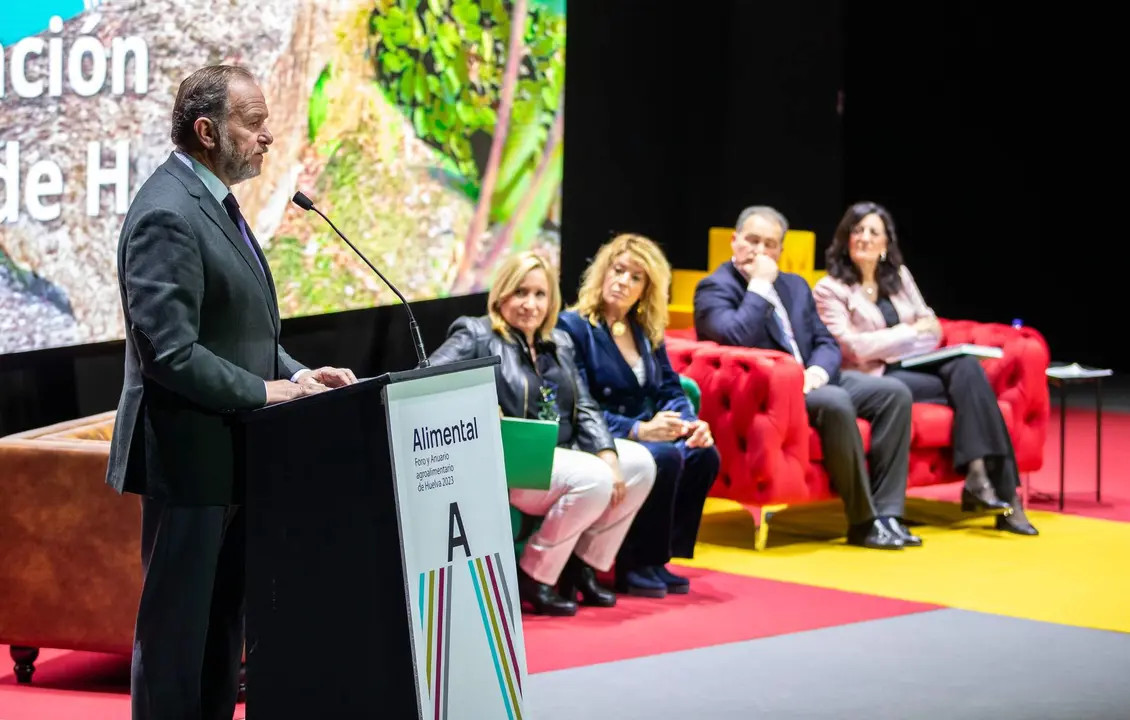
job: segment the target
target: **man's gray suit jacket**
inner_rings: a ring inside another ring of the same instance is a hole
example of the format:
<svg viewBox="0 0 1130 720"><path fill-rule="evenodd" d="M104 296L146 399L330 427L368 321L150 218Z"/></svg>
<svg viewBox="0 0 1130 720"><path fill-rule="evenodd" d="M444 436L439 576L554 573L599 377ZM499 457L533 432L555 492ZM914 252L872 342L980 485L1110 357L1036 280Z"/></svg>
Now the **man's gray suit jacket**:
<svg viewBox="0 0 1130 720"><path fill-rule="evenodd" d="M280 320L273 279L260 249L250 249L233 221L195 173L172 154L143 185L125 217L118 248L119 283L126 328L125 375L112 441L106 481L116 490L146 495L185 505L224 505L241 503L242 490L233 482L233 444L223 413L257 408L266 405L265 381L289 378L303 368L279 346Z"/></svg>

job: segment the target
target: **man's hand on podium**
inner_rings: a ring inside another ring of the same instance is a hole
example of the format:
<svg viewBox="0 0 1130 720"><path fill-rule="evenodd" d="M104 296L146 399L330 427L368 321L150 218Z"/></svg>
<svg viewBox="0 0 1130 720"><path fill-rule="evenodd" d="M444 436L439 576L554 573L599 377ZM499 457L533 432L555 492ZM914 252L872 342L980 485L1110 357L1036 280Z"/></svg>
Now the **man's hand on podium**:
<svg viewBox="0 0 1130 720"><path fill-rule="evenodd" d="M267 405L275 404L322 392L334 388L342 387L356 383L357 379L354 373L348 369L328 367L324 367L314 370L304 370L295 377L293 382L289 380L282 380L266 382L267 398Z"/></svg>
<svg viewBox="0 0 1130 720"><path fill-rule="evenodd" d="M265 383L267 396L267 406L272 405L329 390L325 385L315 382L292 382L288 380L278 380Z"/></svg>
<svg viewBox="0 0 1130 720"><path fill-rule="evenodd" d="M297 380L297 384L317 384L329 388L336 388L357 383L357 379L354 373L346 368L336 368L327 366L301 373Z"/></svg>

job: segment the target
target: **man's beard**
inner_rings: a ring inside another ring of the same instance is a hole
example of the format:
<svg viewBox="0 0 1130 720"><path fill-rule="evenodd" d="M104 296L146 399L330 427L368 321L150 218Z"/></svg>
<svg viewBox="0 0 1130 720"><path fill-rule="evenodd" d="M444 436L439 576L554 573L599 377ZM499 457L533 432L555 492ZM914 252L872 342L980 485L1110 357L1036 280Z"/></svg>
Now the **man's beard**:
<svg viewBox="0 0 1130 720"><path fill-rule="evenodd" d="M240 155L227 132L225 127L221 127L218 134L219 140L219 155L217 162L219 168L227 178L232 185L255 177L259 174L259 170L253 166L251 161L254 151L245 155Z"/></svg>

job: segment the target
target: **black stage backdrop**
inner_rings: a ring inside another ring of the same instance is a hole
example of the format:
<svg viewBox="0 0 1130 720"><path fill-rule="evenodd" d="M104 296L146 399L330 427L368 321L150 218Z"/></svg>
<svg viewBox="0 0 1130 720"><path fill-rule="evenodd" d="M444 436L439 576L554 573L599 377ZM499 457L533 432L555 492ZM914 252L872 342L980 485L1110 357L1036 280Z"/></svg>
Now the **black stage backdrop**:
<svg viewBox="0 0 1130 720"><path fill-rule="evenodd" d="M1054 358L1130 369L1115 350L1122 331L1116 326L1123 253L1112 252L1124 222L1116 213L1123 142L1115 158L1114 67L1114 20L1058 8L1055 15L968 2L923 5L829 2L770 4L731 0L670 7L643 0L571 3L569 18L562 283L567 300L574 298L580 273L596 248L617 231L645 232L661 243L676 267L704 268L708 227L731 225L743 205L766 202L781 208L795 227L817 231L818 264L847 202L868 198L887 204L895 215L908 261L930 304L946 317L1008 322L1017 317L1047 335ZM114 408L121 385L121 345L0 357L0 435ZM415 361L402 308L391 307L284 321L284 344L307 364L345 364L366 375L410 367ZM483 313L485 296L423 302L415 307L428 350L436 348L454 316Z"/></svg>
<svg viewBox="0 0 1130 720"><path fill-rule="evenodd" d="M871 199L887 205L894 213L907 262L928 301L942 316L1009 323L1016 317L1045 334L1053 359L1130 370L1121 346L1120 312L1125 252L1117 251L1114 240L1124 234L1125 216L1113 217L1123 206L1124 129L1114 127L1123 114L1115 111L1122 81L1117 77L1120 24L1110 13L1083 6L1044 8L963 1L946 3L851 3L846 19L845 200Z"/></svg>
<svg viewBox="0 0 1130 720"><path fill-rule="evenodd" d="M18 355L0 355L0 436L116 408L123 381L123 343L118 342L73 349L58 349ZM391 370L410 369L417 364L404 307L400 305L326 315L284 320L281 343L295 358L311 366L332 365L352 368L361 377L370 377ZM416 303L412 305L427 351L433 351L442 343L452 319L462 314L484 314L486 295L476 295Z"/></svg>
<svg viewBox="0 0 1130 720"><path fill-rule="evenodd" d="M577 279L595 250L616 232L644 233L661 244L675 268L706 269L708 228L732 226L742 208L752 204L772 204L785 213L793 227L814 230L819 238L829 236L842 209L841 120L837 110L842 81L841 3L837 0L772 3L726 0L680 5L638 1L574 2L569 8L564 215L566 238L563 262L563 289L567 298L575 298Z"/></svg>

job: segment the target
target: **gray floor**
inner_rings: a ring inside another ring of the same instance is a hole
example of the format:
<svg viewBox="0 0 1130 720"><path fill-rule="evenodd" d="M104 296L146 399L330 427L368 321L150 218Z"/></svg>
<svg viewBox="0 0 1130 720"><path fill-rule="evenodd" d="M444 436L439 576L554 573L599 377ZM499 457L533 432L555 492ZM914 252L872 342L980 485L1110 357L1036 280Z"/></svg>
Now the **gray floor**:
<svg viewBox="0 0 1130 720"><path fill-rule="evenodd" d="M1083 629L956 610L938 611L531 676L526 686L526 715L530 720L647 719L725 720L742 718L866 720L1125 720L1130 717L1130 635Z"/></svg>

